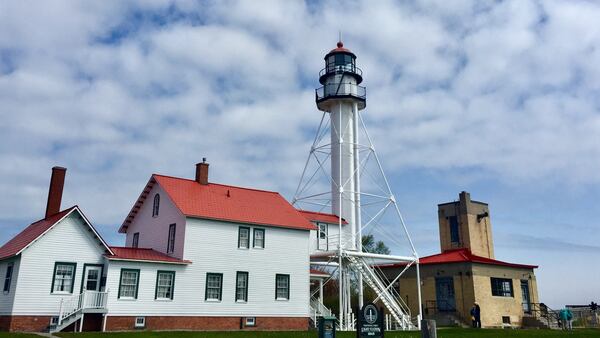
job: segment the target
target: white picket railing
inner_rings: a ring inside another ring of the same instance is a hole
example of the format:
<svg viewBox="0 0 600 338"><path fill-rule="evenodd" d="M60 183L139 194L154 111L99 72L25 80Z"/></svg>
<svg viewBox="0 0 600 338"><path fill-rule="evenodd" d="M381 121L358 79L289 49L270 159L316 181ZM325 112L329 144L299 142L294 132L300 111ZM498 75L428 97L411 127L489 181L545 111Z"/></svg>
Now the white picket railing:
<svg viewBox="0 0 600 338"><path fill-rule="evenodd" d="M105 309L108 298L108 292L88 291L83 291L81 294L73 296L67 299L61 299L58 321L58 326L60 326L64 320L79 312L89 309Z"/></svg>
<svg viewBox="0 0 600 338"><path fill-rule="evenodd" d="M318 316L332 316L331 310L324 305L320 300L314 297L311 297L311 308L313 308Z"/></svg>

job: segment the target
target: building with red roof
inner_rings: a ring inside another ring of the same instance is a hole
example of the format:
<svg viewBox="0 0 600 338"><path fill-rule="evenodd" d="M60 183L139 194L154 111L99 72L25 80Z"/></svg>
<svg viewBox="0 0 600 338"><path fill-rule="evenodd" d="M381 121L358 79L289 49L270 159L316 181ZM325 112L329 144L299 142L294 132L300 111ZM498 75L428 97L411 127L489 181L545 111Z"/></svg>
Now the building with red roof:
<svg viewBox="0 0 600 338"><path fill-rule="evenodd" d="M208 180L208 163L197 164L195 179L182 178L153 174L118 230L125 235L126 246L109 246L77 206L60 210L66 168L53 167L45 218L31 224L0 248L0 275L4 276L3 291L0 295L0 330L17 331L108 330L161 329L236 330L240 329L285 330L304 330L309 326L310 280L322 282L330 276L324 272L310 269L310 239L316 237L318 223L339 227L340 220L335 215L298 211L277 192L213 183Z"/></svg>
<svg viewBox="0 0 600 338"><path fill-rule="evenodd" d="M489 207L486 203L471 200L468 192L461 192L458 201L439 204L438 209L441 253L419 258L423 312L426 318L436 319L439 325L471 325L471 310L476 302L480 309L481 326L485 327L522 326L532 322L532 308L539 303L535 273L536 265L512 263L494 259L494 252ZM397 275L399 270L409 269L396 283L399 293L413 311L417 311L419 303L414 285L416 278L415 266L406 266L406 263L378 266L390 278Z"/></svg>

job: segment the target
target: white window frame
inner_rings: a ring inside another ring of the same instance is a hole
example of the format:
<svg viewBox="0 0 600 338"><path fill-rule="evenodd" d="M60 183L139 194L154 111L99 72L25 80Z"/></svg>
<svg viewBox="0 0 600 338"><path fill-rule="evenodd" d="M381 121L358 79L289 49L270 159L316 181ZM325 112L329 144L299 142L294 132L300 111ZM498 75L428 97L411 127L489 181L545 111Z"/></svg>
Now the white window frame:
<svg viewBox="0 0 600 338"><path fill-rule="evenodd" d="M50 293L57 294L72 294L74 290L75 282L75 276L77 267L77 263L65 262L55 262L53 273L52 289ZM58 273L60 268L64 270L64 267L69 267L71 270L70 276L66 277L68 275L57 275L57 271ZM69 290L64 290L67 280L70 282L69 286ZM57 290L57 288L62 288L63 290Z"/></svg>
<svg viewBox="0 0 600 338"><path fill-rule="evenodd" d="M212 302L219 302L222 300L223 278L223 274L221 273L212 273L208 272L206 276L205 297L205 301ZM219 279L219 286L211 286L210 284L212 276L213 277L218 277ZM209 293L216 291L217 289L218 291L217 296L216 298L212 297L209 297Z"/></svg>
<svg viewBox="0 0 600 338"><path fill-rule="evenodd" d="M134 323L135 328L145 328L145 317L141 316L139 316L135 318L135 325Z"/></svg>
<svg viewBox="0 0 600 338"><path fill-rule="evenodd" d="M252 327L256 326L256 317L245 317L245 326L248 327Z"/></svg>
<svg viewBox="0 0 600 338"><path fill-rule="evenodd" d="M246 250L250 248L250 228L248 227L240 226L238 229L238 248ZM243 239L242 234L245 231L246 235L245 239Z"/></svg>
<svg viewBox="0 0 600 338"><path fill-rule="evenodd" d="M265 249L265 234L266 233L265 229L261 228L254 228L253 231L253 248ZM262 245L257 245L257 236L258 233L262 234L262 238L259 238L258 240L262 242L259 243Z"/></svg>
<svg viewBox="0 0 600 338"><path fill-rule="evenodd" d="M137 299L139 290L140 270L138 269L127 269L123 268L120 275L119 282L119 288L118 299L127 299L132 300ZM126 273L135 273L136 278L135 279L135 283L124 283L124 278ZM123 295L124 291L123 286L128 287L133 287L133 295Z"/></svg>
<svg viewBox="0 0 600 338"><path fill-rule="evenodd" d="M329 227L327 223L323 223L319 222L318 224L317 222L317 250L326 251L330 250L329 249L328 244L328 227ZM324 241L325 245L325 249L321 249L321 241ZM322 232L325 236L322 240L321 236ZM321 228L322 227L324 227L325 231L323 232Z"/></svg>
<svg viewBox="0 0 600 338"><path fill-rule="evenodd" d="M248 293L249 277L249 273L244 271L237 271L236 276L235 300L237 302L246 303L248 300ZM244 275L245 280L239 278ZM240 297L240 292L243 292L242 297ZM240 286L241 282L245 283Z"/></svg>
<svg viewBox="0 0 600 338"><path fill-rule="evenodd" d="M175 271L166 271L158 270L157 273L157 277L155 295L155 300L173 300L174 295L175 275ZM166 275L169 278L165 278ZM161 282L163 283L161 286Z"/></svg>
<svg viewBox="0 0 600 338"><path fill-rule="evenodd" d="M288 274L276 274L275 283L275 300L284 301L286 301L290 299L290 275ZM285 286L279 283L282 277L286 282ZM285 291L286 296L285 297L281 296L279 291Z"/></svg>

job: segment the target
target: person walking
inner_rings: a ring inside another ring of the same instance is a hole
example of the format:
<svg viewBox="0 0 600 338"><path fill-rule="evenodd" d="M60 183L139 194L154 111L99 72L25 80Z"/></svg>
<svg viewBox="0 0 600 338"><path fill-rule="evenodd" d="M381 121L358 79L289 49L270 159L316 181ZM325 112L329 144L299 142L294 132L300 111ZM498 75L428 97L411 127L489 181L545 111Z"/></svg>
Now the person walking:
<svg viewBox="0 0 600 338"><path fill-rule="evenodd" d="M470 312L472 321L472 327L475 328L481 328L481 312L479 304L475 301L474 304Z"/></svg>
<svg viewBox="0 0 600 338"><path fill-rule="evenodd" d="M571 310L567 308L564 308L560 310L559 315L561 322L563 331L564 330L572 331L572 328L573 315L571 311Z"/></svg>

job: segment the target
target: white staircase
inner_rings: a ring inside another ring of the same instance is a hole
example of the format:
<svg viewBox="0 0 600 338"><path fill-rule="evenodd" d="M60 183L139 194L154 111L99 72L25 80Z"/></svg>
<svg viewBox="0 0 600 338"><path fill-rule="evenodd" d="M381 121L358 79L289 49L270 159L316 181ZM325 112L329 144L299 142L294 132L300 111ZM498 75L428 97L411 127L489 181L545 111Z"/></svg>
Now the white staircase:
<svg viewBox="0 0 600 338"><path fill-rule="evenodd" d="M106 312L106 305L108 297L108 292L84 291L80 294L67 298L61 298L60 308L56 325L51 325L49 331L50 333L59 332L82 318L85 313L101 313Z"/></svg>
<svg viewBox="0 0 600 338"><path fill-rule="evenodd" d="M315 328L317 326L317 322L319 317L327 316L331 318L332 314L331 310L324 305L319 299L315 297L311 297L310 302L310 314L312 322Z"/></svg>
<svg viewBox="0 0 600 338"><path fill-rule="evenodd" d="M392 286L386 286L373 267L368 264L365 258L350 255L346 255L346 257L353 269L362 275L364 282L378 295L375 301L380 300L390 313L396 324L394 328L404 330L413 330L417 327L412 323L411 318L410 311L402 299L393 288Z"/></svg>

